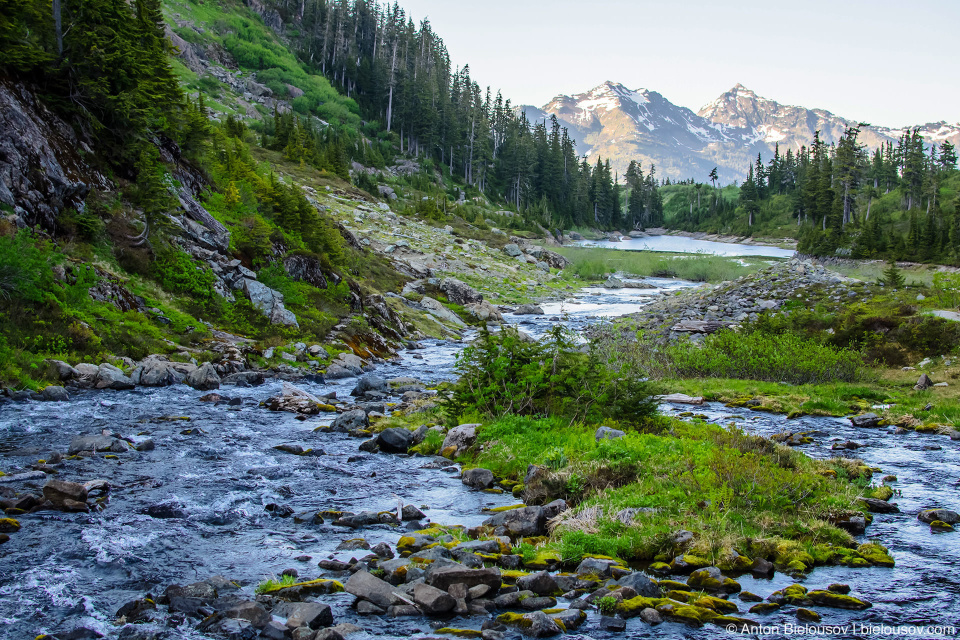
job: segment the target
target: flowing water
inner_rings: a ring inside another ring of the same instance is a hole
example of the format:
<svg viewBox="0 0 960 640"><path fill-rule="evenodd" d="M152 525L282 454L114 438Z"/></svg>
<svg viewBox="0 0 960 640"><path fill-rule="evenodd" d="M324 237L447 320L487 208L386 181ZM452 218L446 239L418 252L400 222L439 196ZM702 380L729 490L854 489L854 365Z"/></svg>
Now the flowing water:
<svg viewBox="0 0 960 640"><path fill-rule="evenodd" d="M280 382L253 388L223 388L221 395L242 398L242 406L214 405L197 401L203 393L184 387L77 393L69 403L19 403L0 406L0 469L8 473L25 469L53 450L65 451L74 436L109 429L125 436L152 437L156 450L64 462L60 477L66 480L108 479L113 488L105 511L87 514L47 512L18 516L23 528L0 548L0 638L32 638L41 633L64 633L81 626L115 639L114 613L122 604L173 583L185 584L220 574L244 584L248 595L259 581L293 566L305 580L323 575L315 563L331 556L345 561L366 551L335 551L341 540L358 537L395 544L403 529L380 524L354 531L311 520L321 510L389 510L401 503L422 507L430 520L474 527L486 517L480 509L515 503L513 497L467 490L448 461L424 457L361 453L357 440L344 435L312 431L331 420L329 415L298 422L292 414L266 411L258 403L281 390ZM875 538L890 548L898 566L892 569L819 568L804 581L813 589L838 581L852 585L854 595L875 603L864 613L819 608L825 624L956 625L960 604L960 541L955 534L934 535L915 518L921 508L958 506L957 487L960 476L955 443L938 436L855 430L846 420L806 417L788 422L780 416L710 405L695 409L723 425L732 422L753 433L768 435L784 430L816 432L815 443L802 447L811 456L831 456L831 441L840 438L866 444L854 454L898 479L900 514L876 515L863 540ZM560 321L576 330L605 318L635 311L648 299L693 283L650 279L657 289L586 289L544 306L545 316L508 316L536 336ZM351 637L403 638L428 636L436 625L479 628L483 618L433 622L425 618L361 618L350 608L353 596L340 594L321 598L333 607L336 622L353 621L368 631ZM405 353L401 363L381 365L376 373L385 377L412 376L430 383L452 378L454 358L464 343L426 340L421 361ZM712 625L697 631L673 622L653 628L633 618L624 637L711 638L725 633ZM763 637L791 637L796 619L787 610L767 616L747 616L771 626ZM743 588L763 596L794 582L779 572L771 581L740 577ZM349 394L355 379L324 384L299 384L310 392ZM271 449L285 442L324 450L326 455L302 458ZM598 629L593 612L580 635L600 639L614 636ZM264 508L272 503L291 507L298 517L276 518ZM145 514L147 506L165 504L173 518L158 519ZM838 637L876 637L885 630L846 629ZM170 630L171 638L200 638L188 625ZM43 480L5 485L38 492ZM664 405L664 412L681 412L691 407Z"/></svg>
<svg viewBox="0 0 960 640"><path fill-rule="evenodd" d="M682 236L662 235L637 238L623 237L622 241L596 240L585 240L577 242L577 246L604 248L631 251L653 251L687 253L702 253L723 256L756 256L782 258L790 258L795 254L795 250L761 245L730 243L699 240Z"/></svg>

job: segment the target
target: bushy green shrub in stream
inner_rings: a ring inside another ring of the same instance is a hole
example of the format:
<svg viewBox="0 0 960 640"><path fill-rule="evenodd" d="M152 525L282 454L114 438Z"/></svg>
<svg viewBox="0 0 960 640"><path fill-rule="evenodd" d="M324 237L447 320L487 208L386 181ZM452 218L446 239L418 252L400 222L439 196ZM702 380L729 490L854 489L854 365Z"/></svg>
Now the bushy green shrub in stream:
<svg viewBox="0 0 960 640"><path fill-rule="evenodd" d="M558 326L542 341L534 341L512 329L506 329L496 334L483 330L475 342L461 352L455 366L460 379L454 387L452 396L445 406L451 421L462 415L474 413L489 417L498 417L510 414L518 415L558 417L572 421L611 418L637 424L647 422L657 412L647 385L634 376L622 376L620 372L607 367L591 348L576 346L572 334Z"/></svg>

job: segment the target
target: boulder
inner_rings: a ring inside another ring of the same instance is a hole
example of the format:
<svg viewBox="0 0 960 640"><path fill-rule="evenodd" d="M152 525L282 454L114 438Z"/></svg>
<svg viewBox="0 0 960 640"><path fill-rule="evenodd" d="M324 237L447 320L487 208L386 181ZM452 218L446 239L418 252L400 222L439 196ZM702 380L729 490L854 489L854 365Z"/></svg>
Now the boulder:
<svg viewBox="0 0 960 640"><path fill-rule="evenodd" d="M440 302L435 299L424 295L420 302L421 307L429 313L441 321L446 322L460 328L466 327L466 324L452 311L443 306Z"/></svg>
<svg viewBox="0 0 960 640"><path fill-rule="evenodd" d="M272 620L271 616L261 604L251 601L247 601L235 605L224 611L224 616L228 618L244 620L248 621L252 626L259 629L264 627Z"/></svg>
<svg viewBox="0 0 960 640"><path fill-rule="evenodd" d="M79 371L67 363L59 360L51 359L46 359L45 363L52 377L61 381L68 381L80 377Z"/></svg>
<svg viewBox="0 0 960 640"><path fill-rule="evenodd" d="M564 633L560 627L552 618L542 611L536 611L523 615L524 634L536 638L551 637Z"/></svg>
<svg viewBox="0 0 960 640"><path fill-rule="evenodd" d="M495 594L501 587L501 574L499 569L493 568L471 569L460 565L455 564L439 567L435 569L431 568L426 577L427 584L447 592L453 584L463 584L470 588L482 584L488 585Z"/></svg>
<svg viewBox="0 0 960 640"><path fill-rule="evenodd" d="M376 441L381 451L389 453L406 453L412 444L413 434L408 430L404 428L390 428L383 431L377 435Z"/></svg>
<svg viewBox="0 0 960 640"><path fill-rule="evenodd" d="M463 424L451 429L445 437L441 449L446 449L447 447L454 446L460 451L466 450L475 443L477 438L476 429L480 424Z"/></svg>
<svg viewBox="0 0 960 640"><path fill-rule="evenodd" d="M464 309L478 320L485 323L498 322L503 322L503 317L498 308L486 301L476 302L464 305Z"/></svg>
<svg viewBox="0 0 960 640"><path fill-rule="evenodd" d="M324 377L329 380L343 379L356 376L358 374L340 364L333 363L329 365L324 373Z"/></svg>
<svg viewBox="0 0 960 640"><path fill-rule="evenodd" d="M491 487L494 482L494 475L489 469L474 468L464 471L462 478L462 483L475 489L486 489Z"/></svg>
<svg viewBox="0 0 960 640"><path fill-rule="evenodd" d="M95 388L100 389L129 390L135 387L134 382L117 367L103 362L98 368L97 374L94 383Z"/></svg>
<svg viewBox="0 0 960 640"><path fill-rule="evenodd" d="M483 526L492 526L500 534L508 535L512 538L537 536L544 535L546 531L546 518L543 507L537 506L529 506L498 513L482 522Z"/></svg>
<svg viewBox="0 0 960 640"><path fill-rule="evenodd" d="M64 402L69 400L69 394L63 386L52 385L44 388L41 392L41 399L45 401Z"/></svg>
<svg viewBox="0 0 960 640"><path fill-rule="evenodd" d="M508 243L503 248L503 252L512 257L520 257L523 253L518 245L514 243Z"/></svg>
<svg viewBox="0 0 960 640"><path fill-rule="evenodd" d="M88 493L87 488L82 484L51 479L42 488L44 498L49 501L58 506L64 506L65 501L70 500L76 502L82 503L86 501Z"/></svg>
<svg viewBox="0 0 960 640"><path fill-rule="evenodd" d="M598 442L604 439L619 439L625 436L625 432L604 426L600 426L595 433L595 440Z"/></svg>
<svg viewBox="0 0 960 640"><path fill-rule="evenodd" d="M678 393L656 396L656 399L662 402L674 404L702 405L704 402L704 398L698 396L696 397Z"/></svg>
<svg viewBox="0 0 960 640"><path fill-rule="evenodd" d="M622 280L611 274L603 284L604 287L610 289L619 289L623 288L624 284Z"/></svg>
<svg viewBox="0 0 960 640"><path fill-rule="evenodd" d="M220 388L220 378L215 368L212 363L207 362L191 373L186 377L185 382L191 387L198 390L205 391L215 390Z"/></svg>
<svg viewBox="0 0 960 640"><path fill-rule="evenodd" d="M282 294L251 278L243 278L241 288L250 300L252 304L256 307L274 324L299 327L298 322L295 315L284 307Z"/></svg>
<svg viewBox="0 0 960 640"><path fill-rule="evenodd" d="M225 385L252 386L258 386L264 384L265 380L264 374L259 371L242 371L240 372L232 373L222 378L220 384Z"/></svg>
<svg viewBox="0 0 960 640"><path fill-rule="evenodd" d="M535 573L523 576L517 579L517 587L521 590L526 590L531 591L539 596L551 596L560 591L556 581L548 571L541 571Z"/></svg>
<svg viewBox="0 0 960 640"><path fill-rule="evenodd" d="M357 397L363 395L369 391L380 392L388 392L389 388L388 384L382 377L374 375L368 375L361 378L355 387L351 392L351 396Z"/></svg>
<svg viewBox="0 0 960 640"><path fill-rule="evenodd" d="M275 411L284 411L296 413L311 414L315 414L319 412L322 403L321 399L314 395L287 382L284 381L280 395L269 397L263 404L270 410Z"/></svg>
<svg viewBox="0 0 960 640"><path fill-rule="evenodd" d="M532 304L520 304L513 313L516 315L544 315L544 311L540 306Z"/></svg>
<svg viewBox="0 0 960 640"><path fill-rule="evenodd" d="M913 389L917 390L922 391L934 386L933 381L929 378L927 374L922 374Z"/></svg>
<svg viewBox="0 0 960 640"><path fill-rule="evenodd" d="M628 587L634 590L640 596L655 598L661 596L660 589L652 580L640 571L635 571L623 577L616 583L622 587Z"/></svg>
<svg viewBox="0 0 960 640"><path fill-rule="evenodd" d="M362 408L342 413L331 423L331 430L337 432L349 432L355 429L366 429L369 425L369 420L366 413Z"/></svg>
<svg viewBox="0 0 960 640"><path fill-rule="evenodd" d="M92 436L78 436L71 440L68 451L71 456L82 451L92 451L97 452L112 451L117 447L118 439L109 436L96 435Z"/></svg>
<svg viewBox="0 0 960 640"><path fill-rule="evenodd" d="M414 600L424 613L428 615L436 615L448 612L454 608L456 604L455 599L445 591L423 583L415 585L413 592L413 596Z"/></svg>
<svg viewBox="0 0 960 640"><path fill-rule="evenodd" d="M859 428L871 428L878 427L881 421L880 417L874 413L867 413L856 416L849 417L849 419L853 426Z"/></svg>
<svg viewBox="0 0 960 640"><path fill-rule="evenodd" d="M896 505L883 500L868 498L859 498L867 507L868 511L875 513L899 513L900 511Z"/></svg>
<svg viewBox="0 0 960 640"><path fill-rule="evenodd" d="M316 630L322 627L330 627L334 622L330 605L314 602L285 602L274 606L270 614L286 619L286 626L291 629L303 626Z"/></svg>
<svg viewBox="0 0 960 640"><path fill-rule="evenodd" d="M918 515L918 520L928 524L936 521L940 521L952 525L960 522L960 514L954 511L947 509L938 508L936 509L929 509L921 511Z"/></svg>
<svg viewBox="0 0 960 640"><path fill-rule="evenodd" d="M444 292L449 302L463 306L470 304L479 303L483 301L483 296L471 287L458 279L449 277L443 279L439 285L440 290Z"/></svg>
<svg viewBox="0 0 960 640"><path fill-rule="evenodd" d="M184 376L171 367L170 363L153 359L148 359L135 370L131 377L135 382L141 385L151 387L158 387L169 386L183 380Z"/></svg>
<svg viewBox="0 0 960 640"><path fill-rule="evenodd" d="M386 608L393 605L396 599L392 585L374 576L366 571L355 572L344 585L345 591L357 597L370 602L379 607Z"/></svg>

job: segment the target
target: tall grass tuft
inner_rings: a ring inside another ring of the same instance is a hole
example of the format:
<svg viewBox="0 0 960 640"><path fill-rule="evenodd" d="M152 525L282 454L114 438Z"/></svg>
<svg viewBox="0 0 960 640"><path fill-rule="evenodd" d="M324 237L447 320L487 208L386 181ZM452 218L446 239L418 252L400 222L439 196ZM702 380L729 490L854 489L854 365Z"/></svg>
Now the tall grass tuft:
<svg viewBox="0 0 960 640"><path fill-rule="evenodd" d="M566 270L586 280L600 280L610 274L619 272L629 276L675 278L692 281L718 283L751 274L766 266L766 259L757 259L752 263L746 263L740 258L701 253L689 254L679 254L643 251L627 251L599 248L560 248L556 250L573 263Z"/></svg>

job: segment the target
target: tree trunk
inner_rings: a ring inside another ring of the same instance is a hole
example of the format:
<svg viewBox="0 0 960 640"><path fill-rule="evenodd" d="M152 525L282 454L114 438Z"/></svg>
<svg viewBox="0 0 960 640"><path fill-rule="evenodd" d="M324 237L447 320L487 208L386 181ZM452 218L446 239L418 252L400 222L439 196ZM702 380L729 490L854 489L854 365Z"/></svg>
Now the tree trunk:
<svg viewBox="0 0 960 640"><path fill-rule="evenodd" d="M387 132L391 132L392 112L392 106L393 94L395 83L396 56L397 52L397 43L395 40L393 48L391 68L391 73L389 85L389 93L387 111ZM401 147L402 145L402 139L401 141Z"/></svg>
<svg viewBox="0 0 960 640"><path fill-rule="evenodd" d="M58 57L62 57L63 51L62 15L61 6L61 0L53 0L52 7L55 31L57 45Z"/></svg>
<svg viewBox="0 0 960 640"><path fill-rule="evenodd" d="M872 193L869 197L868 202L868 208L866 214L866 221L869 221L871 208L872 206Z"/></svg>

